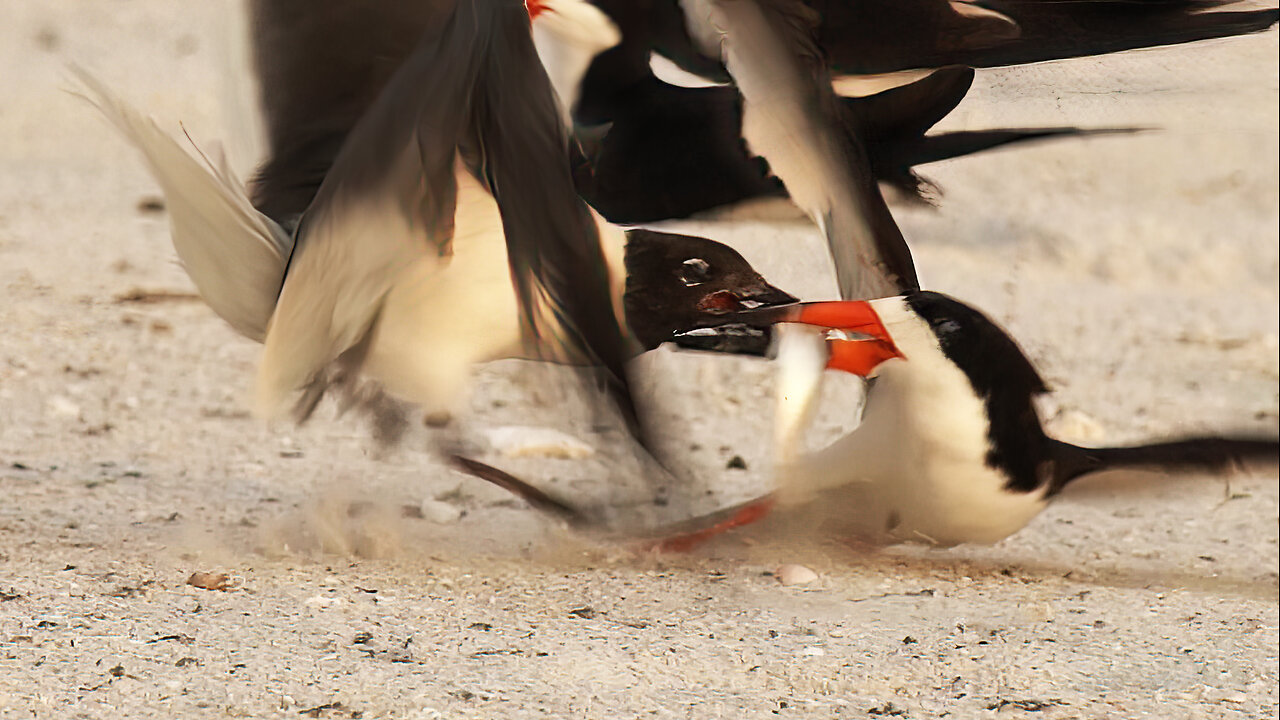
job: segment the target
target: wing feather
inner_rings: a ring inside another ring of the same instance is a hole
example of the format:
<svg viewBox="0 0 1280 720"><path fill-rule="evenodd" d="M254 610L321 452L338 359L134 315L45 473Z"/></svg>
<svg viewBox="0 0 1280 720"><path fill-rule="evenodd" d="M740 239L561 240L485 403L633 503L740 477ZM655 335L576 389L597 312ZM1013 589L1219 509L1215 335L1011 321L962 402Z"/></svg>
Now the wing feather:
<svg viewBox="0 0 1280 720"><path fill-rule="evenodd" d="M244 188L225 165L201 164L150 119L135 110L89 73L72 66L90 101L143 155L150 170L164 193L175 251L205 302L237 331L253 340L263 340L284 276L286 262L293 240L279 225L255 209L249 201Z"/></svg>

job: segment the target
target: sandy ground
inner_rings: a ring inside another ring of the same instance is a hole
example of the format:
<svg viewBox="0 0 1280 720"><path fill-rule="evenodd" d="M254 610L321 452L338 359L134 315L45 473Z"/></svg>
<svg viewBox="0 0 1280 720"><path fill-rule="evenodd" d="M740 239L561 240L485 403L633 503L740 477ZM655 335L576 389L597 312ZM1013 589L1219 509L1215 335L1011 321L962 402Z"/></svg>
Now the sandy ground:
<svg viewBox="0 0 1280 720"><path fill-rule="evenodd" d="M689 717L1155 717L1260 718L1277 714L1277 482L1274 474L1216 479L1107 476L1069 493L1025 530L995 547L944 550L753 547L729 538L695 555L655 557L570 541L501 494L445 470L428 455L425 428L394 452L375 451L362 424L325 412L307 427L266 427L245 412L257 351L194 300L128 302L132 290L191 292L170 248L164 214L146 207L157 191L134 153L69 88L64 62L78 60L177 132L179 120L202 144L240 128L221 67L231 2L0 2L0 374L0 717ZM1096 444L1193 431L1277 429L1277 386L1277 32L1247 38L980 74L972 95L945 126L1134 124L1158 131L995 154L927 169L946 192L941 208L899 213L927 283L984 307L1016 335L1057 391L1045 408L1055 433ZM718 503L750 491L766 473L768 374L760 365L665 354L645 362L674 364L681 374L654 379L700 447L687 452ZM778 285L816 298L831 292L814 233L802 227L718 223L700 229L736 244ZM509 365L487 369L473 401L479 422L520 422L555 403ZM550 485L590 493L591 474L569 460L540 460L527 467ZM771 572L781 562L803 562L821 574L811 585L783 587ZM229 574L229 591L203 590L185 583L194 570ZM739 454L747 470L725 468Z"/></svg>

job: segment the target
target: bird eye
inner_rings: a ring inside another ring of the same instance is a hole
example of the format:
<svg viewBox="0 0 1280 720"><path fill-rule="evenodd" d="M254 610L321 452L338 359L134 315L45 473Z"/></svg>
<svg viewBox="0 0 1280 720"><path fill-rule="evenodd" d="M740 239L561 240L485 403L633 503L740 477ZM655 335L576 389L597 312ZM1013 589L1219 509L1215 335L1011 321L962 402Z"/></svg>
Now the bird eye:
<svg viewBox="0 0 1280 720"><path fill-rule="evenodd" d="M960 332L962 329L959 323L954 320L948 319L938 324L935 331L939 335L948 335Z"/></svg>
<svg viewBox="0 0 1280 720"><path fill-rule="evenodd" d="M678 278L687 286L695 286L705 282L708 278L710 266L706 261L699 258L693 258L683 262L677 273Z"/></svg>

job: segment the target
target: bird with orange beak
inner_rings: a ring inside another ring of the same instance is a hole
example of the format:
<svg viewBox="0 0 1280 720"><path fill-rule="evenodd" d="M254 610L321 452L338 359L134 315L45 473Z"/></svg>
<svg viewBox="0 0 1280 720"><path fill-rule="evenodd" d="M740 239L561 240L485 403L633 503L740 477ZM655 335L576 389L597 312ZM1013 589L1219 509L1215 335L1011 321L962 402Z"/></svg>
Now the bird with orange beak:
<svg viewBox="0 0 1280 720"><path fill-rule="evenodd" d="M870 301L821 302L741 311L719 316L726 324L675 334L676 342L690 347L713 348L723 328L740 338L740 325L769 329L749 351L761 352L772 341L778 369L776 429L777 490L770 498L746 505L755 520L764 504L772 508L776 526L880 543L919 542L935 545L996 542L1020 530L1074 479L1106 470L1136 468L1180 472L1222 472L1245 464L1277 462L1277 437L1191 437L1127 447L1083 448L1048 436L1033 401L1049 390L1016 341L981 312L944 294L919 291ZM857 428L826 447L809 452L806 430L828 370L875 379ZM679 536L668 541L676 547L688 537Z"/></svg>

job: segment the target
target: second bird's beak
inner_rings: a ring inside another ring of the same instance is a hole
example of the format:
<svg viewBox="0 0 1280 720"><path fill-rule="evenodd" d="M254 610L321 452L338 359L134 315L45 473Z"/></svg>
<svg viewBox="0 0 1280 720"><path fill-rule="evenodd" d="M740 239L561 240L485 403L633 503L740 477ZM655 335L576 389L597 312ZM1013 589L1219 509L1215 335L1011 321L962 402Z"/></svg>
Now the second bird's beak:
<svg viewBox="0 0 1280 720"><path fill-rule="evenodd" d="M896 358L905 358L869 301L834 301L801 304L794 312L794 318L788 321L818 328L825 328L828 353L826 368L848 372L863 377L870 377L883 362Z"/></svg>

